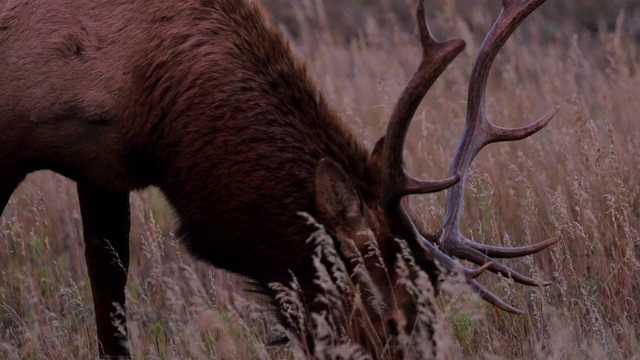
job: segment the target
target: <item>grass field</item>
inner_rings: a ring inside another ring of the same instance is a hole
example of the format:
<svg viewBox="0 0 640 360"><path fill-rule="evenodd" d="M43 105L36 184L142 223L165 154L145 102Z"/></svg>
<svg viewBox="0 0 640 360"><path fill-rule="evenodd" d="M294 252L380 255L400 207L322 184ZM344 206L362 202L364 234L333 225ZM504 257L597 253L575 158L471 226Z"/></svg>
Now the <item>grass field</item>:
<svg viewBox="0 0 640 360"><path fill-rule="evenodd" d="M640 164L640 45L620 29L591 33L579 27L558 26L535 14L513 36L498 57L489 81L487 107L495 123L511 127L530 123L558 103L562 109L544 130L525 141L487 146L475 160L465 200L464 233L484 244L523 245L559 235L561 242L540 254L525 259L506 261L518 269L554 283L546 288L527 288L485 273L479 281L527 313L519 317L496 310L476 298L443 294L439 299L445 321L440 352L441 359L640 359L640 182L637 175ZM273 321L258 301L243 291L244 280L192 260L171 233L176 226L172 211L157 189L132 194L131 262L127 295L131 346L136 359L287 359L302 356L295 346L266 346L274 336ZM0 220L0 359L94 359L96 344L91 293L85 265L80 216L74 183L50 172L32 173L15 193ZM369 147L383 134L393 104L420 59L416 38L399 27L378 27L374 21L363 21L358 40L344 41L328 30L325 17L318 28L299 24L299 35L292 46L308 65L320 88ZM467 84L473 56L496 13L477 6L465 20L445 4L431 10L430 20L438 37L462 37L468 46L428 93L412 125L406 149L407 166L414 174L429 178L445 177L464 123ZM411 203L432 230L437 230L443 218L445 193L412 197Z"/></svg>

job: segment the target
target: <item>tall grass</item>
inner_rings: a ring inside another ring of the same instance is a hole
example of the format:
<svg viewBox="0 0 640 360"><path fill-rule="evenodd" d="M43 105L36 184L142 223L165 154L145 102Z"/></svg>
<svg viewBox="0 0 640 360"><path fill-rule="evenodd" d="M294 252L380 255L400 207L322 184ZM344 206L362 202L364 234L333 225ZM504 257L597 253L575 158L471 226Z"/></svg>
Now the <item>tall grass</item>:
<svg viewBox="0 0 640 360"><path fill-rule="evenodd" d="M509 245L527 244L558 235L562 241L539 255L506 263L537 277L554 281L548 288L527 288L490 274L481 276L482 283L527 313L519 317L500 312L455 287L439 296L441 346L437 352L442 359L509 359L640 358L640 261L640 183L637 176L640 163L640 77L638 70L640 46L621 31L588 34L565 27L550 29L548 23L529 19L508 43L497 59L489 83L487 103L490 116L498 125L517 126L530 122L558 103L562 109L546 129L524 141L487 146L474 162L465 201L463 228L468 237L486 244ZM156 189L132 194L131 264L127 295L131 348L136 359L224 358L229 359L285 359L307 356L302 345L266 346L280 334L264 303L243 291L244 280L192 260L171 233L176 223L171 210ZM41 172L30 175L15 193L0 220L0 357L10 359L94 359L97 350L90 290L84 262L79 211L73 183L55 174ZM293 49L304 59L331 103L340 111L367 145L372 145L383 133L393 104L419 60L420 51L413 36L400 27L381 28L369 18L354 41L341 41L320 21L302 23ZM470 19L463 21L447 3L431 11L430 21L440 38L459 36L468 46L428 93L410 131L404 156L412 172L427 178L445 177L464 123L467 86L473 55L495 14L476 6ZM412 197L411 204L424 218L429 231L437 230L443 218L444 193ZM304 6L293 6L300 19L322 19L323 13L312 13Z"/></svg>

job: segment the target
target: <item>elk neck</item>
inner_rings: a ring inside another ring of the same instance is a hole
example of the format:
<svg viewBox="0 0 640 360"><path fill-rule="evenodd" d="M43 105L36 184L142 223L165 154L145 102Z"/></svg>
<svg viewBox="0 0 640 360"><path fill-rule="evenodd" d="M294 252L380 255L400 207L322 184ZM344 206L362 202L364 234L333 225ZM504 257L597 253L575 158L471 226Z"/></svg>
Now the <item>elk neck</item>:
<svg viewBox="0 0 640 360"><path fill-rule="evenodd" d="M316 166L321 158L331 158L355 180L362 183L363 198L373 192L365 185L373 182L368 164L369 154L335 112L331 110L311 79L303 63L295 59L281 33L269 24L256 6L231 2L215 2L215 6L230 7L202 13L200 18L192 16L169 31L164 27L152 27L140 45L139 56L131 66L133 80L128 96L127 116L134 118L140 152L157 174L153 182L161 188L181 219L181 234L193 254L220 267L259 279L272 271L288 275L282 264L291 268L308 266L312 246L305 241L313 230L298 213L305 212L316 216L314 183Z"/></svg>

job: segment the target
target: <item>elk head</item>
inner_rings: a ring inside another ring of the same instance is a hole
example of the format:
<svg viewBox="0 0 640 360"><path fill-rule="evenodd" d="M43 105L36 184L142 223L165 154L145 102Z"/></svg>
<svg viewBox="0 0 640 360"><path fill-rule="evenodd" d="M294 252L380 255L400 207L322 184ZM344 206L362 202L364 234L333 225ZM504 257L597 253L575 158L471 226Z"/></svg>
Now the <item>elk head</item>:
<svg viewBox="0 0 640 360"><path fill-rule="evenodd" d="M502 45L525 18L546 0L503 0L503 9L478 51L469 83L466 123L461 140L450 168L448 179L433 181L420 180L410 175L403 167L403 145L410 122L423 97L445 68L464 49L464 41L456 39L443 42L435 41L426 24L423 0L417 6L417 19L422 50L422 61L395 105L384 137L378 141L368 162L373 176L368 180L354 180L330 159L320 160L316 175L316 199L319 219L335 237L346 258L357 258L357 253L367 253L367 238L360 235L367 229L371 229L375 235L389 269L393 268L400 249L394 238L401 238L405 241L417 265L430 275L433 284L437 286L439 275L460 270L481 298L503 310L517 314L523 313L506 303L473 279L486 270L496 273L526 285L537 286L549 284L524 275L492 259L519 257L536 253L556 243L560 238L552 238L533 245L513 248L482 245L468 239L460 232L460 220L463 202L463 191L472 161L477 153L486 145L493 142L520 140L534 134L548 124L557 111L556 107L536 121L522 128L508 129L494 125L487 117L485 106L485 91L489 72L494 59ZM444 225L434 234L422 234L416 225L420 220L410 214L402 200L405 195L438 192L448 188ZM390 299L404 314L404 330L410 332L416 318L416 307L411 305L410 297L403 294L394 277L370 264L366 266L372 272L376 285L391 278ZM379 333L392 334L397 324L387 321L388 317L382 316L373 325ZM470 261L480 267L473 269L459 265L452 257Z"/></svg>

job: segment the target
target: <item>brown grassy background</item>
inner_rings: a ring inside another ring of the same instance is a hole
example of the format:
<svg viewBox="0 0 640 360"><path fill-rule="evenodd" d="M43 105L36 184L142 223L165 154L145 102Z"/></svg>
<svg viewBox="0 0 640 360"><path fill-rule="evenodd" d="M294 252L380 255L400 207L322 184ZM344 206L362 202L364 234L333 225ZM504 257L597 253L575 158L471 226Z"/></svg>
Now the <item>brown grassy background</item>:
<svg viewBox="0 0 640 360"><path fill-rule="evenodd" d="M555 282L546 289L526 288L486 274L480 281L528 313L515 317L496 310L475 299L461 301L474 304L471 311L447 294L440 298L447 317L447 350L441 358L552 359L640 359L640 303L639 272L640 186L637 175L640 164L640 90L637 0L590 1L550 0L518 30L498 57L489 83L487 104L490 116L500 125L517 126L530 122L558 103L561 110L547 128L526 141L488 146L476 159L467 193L464 218L465 233L478 241L490 244L525 244L560 234L562 241L550 250L528 259L508 261L517 268ZM296 348L265 346L273 331L272 321L264 315L260 303L242 291L243 281L190 259L170 232L176 228L172 212L157 190L132 194L131 266L128 289L129 323L133 352L137 359L240 359L296 357ZM32 174L13 196L0 221L0 357L10 359L86 359L95 357L96 342L90 291L84 263L79 212L73 182L46 172ZM294 41L295 52L305 59L319 86L369 146L383 133L392 105L419 60L411 1L391 0L362 1L306 0L294 3L282 0L264 0L268 10ZM412 125L406 150L409 169L426 178L440 178L446 174L464 122L467 83L474 52L499 9L499 1L439 0L428 3L429 20L438 38L462 37L468 46L431 90ZM411 198L430 228L437 229L443 217L444 194Z"/></svg>

